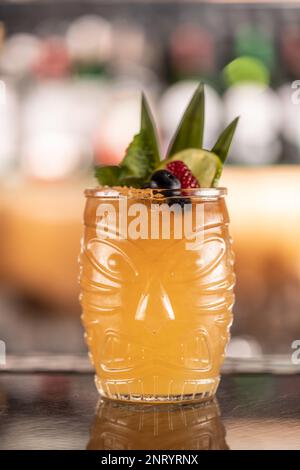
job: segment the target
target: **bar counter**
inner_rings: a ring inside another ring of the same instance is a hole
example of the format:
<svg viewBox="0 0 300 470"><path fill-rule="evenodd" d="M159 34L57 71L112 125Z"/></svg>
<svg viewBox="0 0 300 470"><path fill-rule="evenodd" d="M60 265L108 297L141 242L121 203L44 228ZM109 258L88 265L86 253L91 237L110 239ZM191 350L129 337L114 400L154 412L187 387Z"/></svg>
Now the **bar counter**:
<svg viewBox="0 0 300 470"><path fill-rule="evenodd" d="M93 382L93 376L89 371L81 372L17 372L1 371L0 376L0 449L91 449L95 450L162 449L300 449L300 403L299 398L300 376L296 374L284 375L235 373L223 375L216 402L212 402L202 405L168 405L152 406L122 405L108 401L100 401Z"/></svg>

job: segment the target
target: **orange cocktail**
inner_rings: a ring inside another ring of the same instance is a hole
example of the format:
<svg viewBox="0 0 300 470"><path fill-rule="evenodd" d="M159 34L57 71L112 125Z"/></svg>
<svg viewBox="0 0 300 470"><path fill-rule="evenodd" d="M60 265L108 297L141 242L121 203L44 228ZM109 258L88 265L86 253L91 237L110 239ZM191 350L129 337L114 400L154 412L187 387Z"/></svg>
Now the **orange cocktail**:
<svg viewBox="0 0 300 470"><path fill-rule="evenodd" d="M155 210L167 211L169 206L165 204L163 195L158 201L148 190L125 189L110 191L100 189L86 191L85 228L82 246L81 263L81 279L83 318L90 355L96 371L96 384L101 395L114 399L136 401L169 401L204 400L214 395L219 382L220 367L223 361L232 318L234 274L231 241L228 231L228 217L224 197L226 190L219 188L190 190L186 213L180 206L171 211L169 232L164 232L161 223L157 231L150 227L150 220L157 224L161 220L150 217ZM191 217L193 234L201 235L191 249L189 234L175 232L186 217ZM120 201L126 202L127 229L135 219L135 231L123 233L121 237L120 216ZM109 219L105 211L110 206L114 208L116 217ZM147 234L138 224L146 217ZM136 203L141 211L140 220L136 221ZM197 219L196 212L199 208L202 218Z"/></svg>

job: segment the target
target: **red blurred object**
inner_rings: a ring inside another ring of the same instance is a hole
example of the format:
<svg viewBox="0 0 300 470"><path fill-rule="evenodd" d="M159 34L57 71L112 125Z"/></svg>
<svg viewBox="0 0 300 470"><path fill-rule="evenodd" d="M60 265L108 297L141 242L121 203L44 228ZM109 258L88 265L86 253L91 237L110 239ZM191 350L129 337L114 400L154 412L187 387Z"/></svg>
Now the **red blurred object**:
<svg viewBox="0 0 300 470"><path fill-rule="evenodd" d="M288 69L295 77L299 77L300 71L300 32L298 26L294 27L291 27L283 31L281 35L280 42L281 51L285 64Z"/></svg>
<svg viewBox="0 0 300 470"><path fill-rule="evenodd" d="M64 76L68 74L70 69L70 57L68 51L63 42L60 38L50 38L42 43L40 51L39 56L33 68L36 75L43 77L56 78Z"/></svg>
<svg viewBox="0 0 300 470"><path fill-rule="evenodd" d="M101 139L96 140L95 149L95 160L97 164L106 165L118 165L121 161L124 155L122 152L116 151L109 144L104 141L101 141Z"/></svg>
<svg viewBox="0 0 300 470"><path fill-rule="evenodd" d="M208 73L213 70L215 63L215 48L213 36L208 32L198 27L196 24L186 23L179 26L172 34L170 40L170 55L173 68L187 75L202 72Z"/></svg>

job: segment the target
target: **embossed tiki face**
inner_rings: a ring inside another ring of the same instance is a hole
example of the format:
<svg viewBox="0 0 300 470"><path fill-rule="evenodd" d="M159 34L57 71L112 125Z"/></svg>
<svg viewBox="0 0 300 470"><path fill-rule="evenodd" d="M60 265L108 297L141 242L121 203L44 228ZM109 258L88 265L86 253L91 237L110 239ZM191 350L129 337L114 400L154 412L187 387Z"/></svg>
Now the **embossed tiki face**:
<svg viewBox="0 0 300 470"><path fill-rule="evenodd" d="M87 229L83 243L81 284L83 289L82 302L88 342L98 374L103 374L107 379L124 381L147 375L160 376L181 376L191 380L200 374L206 377L217 375L228 337L228 328L231 321L232 291L233 284L232 257L226 223L226 215L217 202L211 208L208 203L207 223L204 229L204 240L196 250L188 250L184 239L176 240L128 240L103 239L97 236L95 229Z"/></svg>

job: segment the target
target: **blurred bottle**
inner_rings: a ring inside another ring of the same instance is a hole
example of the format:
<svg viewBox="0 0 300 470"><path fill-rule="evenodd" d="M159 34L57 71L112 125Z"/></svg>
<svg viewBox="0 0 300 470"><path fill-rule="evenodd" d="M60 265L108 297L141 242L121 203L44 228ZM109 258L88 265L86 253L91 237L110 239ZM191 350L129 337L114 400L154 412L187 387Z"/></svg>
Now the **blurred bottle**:
<svg viewBox="0 0 300 470"><path fill-rule="evenodd" d="M237 84L229 88L225 94L224 99L226 122L230 122L237 114L241 116L230 154L230 161L241 164L258 165L270 164L278 161L281 155L281 143L279 138L282 122L282 118L279 99L275 93L270 88L258 83Z"/></svg>
<svg viewBox="0 0 300 470"><path fill-rule="evenodd" d="M244 24L239 27L235 35L234 44L234 53L236 57L243 56L249 56L260 60L270 72L274 69L276 57L275 54L275 47L271 33L265 28L264 30L249 24Z"/></svg>
<svg viewBox="0 0 300 470"><path fill-rule="evenodd" d="M146 35L146 31L134 22L117 21L112 24L112 50L111 59L109 65L109 73L119 85L135 87L142 90L158 89L159 85L159 80L157 76L156 71L160 57L160 47L155 47L155 45Z"/></svg>
<svg viewBox="0 0 300 470"><path fill-rule="evenodd" d="M0 71L6 76L16 79L23 79L31 73L32 69L38 58L40 50L40 40L34 35L27 33L18 33L7 38L3 45L0 57Z"/></svg>
<svg viewBox="0 0 300 470"><path fill-rule="evenodd" d="M286 151L284 155L284 161L290 163L300 163L300 102L297 97L299 96L299 85L296 83L296 88L292 86L292 83L285 83L277 90L281 105L282 121L282 131L284 138L284 142ZM292 99L294 95L295 99Z"/></svg>
<svg viewBox="0 0 300 470"><path fill-rule="evenodd" d="M4 46L5 34L6 32L4 23L1 20L0 23L0 52L2 52L3 44Z"/></svg>
<svg viewBox="0 0 300 470"><path fill-rule="evenodd" d="M72 22L67 31L66 36L67 47L72 61L74 74L81 76L92 76L96 77L105 75L107 70L107 65L111 58L113 37L110 23L102 17L94 15L86 15L79 18Z"/></svg>
<svg viewBox="0 0 300 470"><path fill-rule="evenodd" d="M111 60L114 68L122 74L124 69L128 70L132 67L142 66L147 67L152 61L152 54L154 54L150 42L146 40L145 30L139 27L137 23L120 21L113 24L112 35L112 49Z"/></svg>
<svg viewBox="0 0 300 470"><path fill-rule="evenodd" d="M8 79L4 78L0 80L0 179L6 175L8 171L14 167L16 161L19 139L19 105L17 93L13 82Z"/></svg>
<svg viewBox="0 0 300 470"><path fill-rule="evenodd" d="M65 77L69 73L71 65L70 57L68 51L64 42L62 38L53 36L51 36L42 41L41 41L39 53L33 66L33 72L37 77L42 78L61 78Z"/></svg>
<svg viewBox="0 0 300 470"><path fill-rule="evenodd" d="M117 404L110 401L104 401L99 403L94 423L91 431L90 440L87 446L87 450L143 450L147 449L160 450L224 450L228 449L225 438L225 430L221 421L219 409L216 402L199 405L186 405L182 407L177 405L151 406L141 406Z"/></svg>
<svg viewBox="0 0 300 470"><path fill-rule="evenodd" d="M300 33L298 24L293 24L288 26L283 27L280 32L279 45L280 52L283 65L285 70L286 78L294 79L298 79L300 76Z"/></svg>
<svg viewBox="0 0 300 470"><path fill-rule="evenodd" d="M72 84L67 80L48 80L31 87L24 101L22 112L22 124L23 142L21 156L21 166L23 173L33 178L48 180L55 180L67 177L78 170L83 163L84 155L83 141L80 132L79 135L73 125L74 119L75 105L72 94Z"/></svg>
<svg viewBox="0 0 300 470"><path fill-rule="evenodd" d="M200 76L208 81L213 78L215 70L216 55L214 37L210 31L204 29L193 22L188 22L179 24L172 33L170 37L167 52L167 59L168 75L169 81L173 82L182 79L196 79Z"/></svg>

